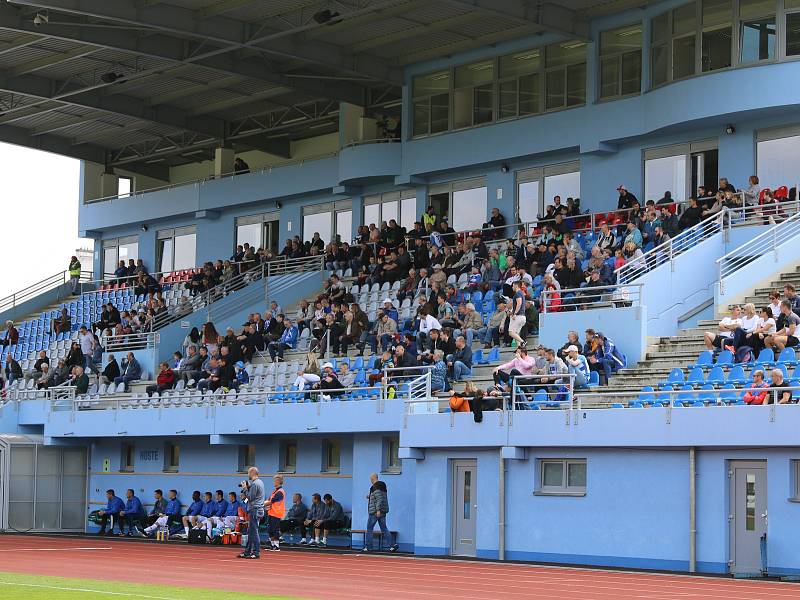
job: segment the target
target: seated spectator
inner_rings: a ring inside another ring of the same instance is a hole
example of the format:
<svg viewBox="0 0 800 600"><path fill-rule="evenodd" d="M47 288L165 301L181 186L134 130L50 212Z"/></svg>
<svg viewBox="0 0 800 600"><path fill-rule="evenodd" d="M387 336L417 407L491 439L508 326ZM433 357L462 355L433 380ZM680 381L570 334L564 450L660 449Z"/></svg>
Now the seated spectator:
<svg viewBox="0 0 800 600"><path fill-rule="evenodd" d="M578 345L572 344L566 348L566 354L564 360L568 373L574 376L573 383L575 389L579 389L585 387L588 383L590 372L589 364L585 356L579 354ZM575 336L577 341L577 333Z"/></svg>
<svg viewBox="0 0 800 600"><path fill-rule="evenodd" d="M287 350L292 350L296 348L297 343L299 336L299 329L294 325L290 319L286 318L283 321L283 331L278 340L268 344L268 350L273 363L284 361L284 352Z"/></svg>
<svg viewBox="0 0 800 600"><path fill-rule="evenodd" d="M302 523L303 529L301 531L303 537L300 541L300 545L306 545L305 531L309 531L309 535L308 544L313 546L319 544L319 539L318 532L315 539L311 539L310 531L318 524L322 525L328 507L322 501L320 494L314 493L312 496L312 503L305 518Z"/></svg>
<svg viewBox="0 0 800 600"><path fill-rule="evenodd" d="M776 325L777 331L773 334L768 336L764 339L764 343L767 348L774 349L777 353L788 347L792 348L798 345L797 326L800 325L800 318L792 309L792 303L788 300L781 301L781 314L776 320Z"/></svg>
<svg viewBox="0 0 800 600"><path fill-rule="evenodd" d="M697 198L693 197L688 198L689 206L685 208L681 216L678 221L678 225L681 231L688 229L698 224L702 219L702 212L703 210L698 204Z"/></svg>
<svg viewBox="0 0 800 600"><path fill-rule="evenodd" d="M709 332L704 332L704 341L706 346L709 351L713 351L715 348L723 350L723 346L732 345L734 331L741 326L741 311L739 306L733 306L731 317L727 316L720 321L717 333Z"/></svg>
<svg viewBox="0 0 800 600"><path fill-rule="evenodd" d="M152 397L154 393L158 393L160 396L163 392L173 389L175 382L175 374L167 362L161 362L159 366L160 371L157 376L156 385L147 386L146 391L149 397Z"/></svg>
<svg viewBox="0 0 800 600"><path fill-rule="evenodd" d="M764 371L760 369L755 369L752 374L753 382L749 389L744 396L744 402L749 405L763 405L769 394L769 390L770 386L764 381L765 375Z"/></svg>
<svg viewBox="0 0 800 600"><path fill-rule="evenodd" d="M781 404L796 403L797 401L793 399L792 389L782 389L790 386L784 379L783 370L776 368L772 369L772 382L770 386L770 391L767 402L769 405L774 403Z"/></svg>
<svg viewBox="0 0 800 600"><path fill-rule="evenodd" d="M625 367L627 362L625 357L615 345L611 339L606 337L600 332L596 332L594 336L593 345L594 352L588 359L590 366L590 370L597 370L600 376L601 384L607 385L612 374L621 368Z"/></svg>
<svg viewBox="0 0 800 600"><path fill-rule="evenodd" d="M33 379L36 381L36 389L42 390L50 387L50 376L52 371L48 363L43 363L40 370L38 378Z"/></svg>
<svg viewBox="0 0 800 600"><path fill-rule="evenodd" d="M187 355L181 362L176 374L176 379L181 380L188 383L191 379L197 380L201 371L204 360L203 356L197 351L196 346L189 346L187 349Z"/></svg>
<svg viewBox="0 0 800 600"><path fill-rule="evenodd" d="M74 386L76 395L82 395L88 393L89 381L89 377L85 373L83 367L74 367L73 371L73 375L70 381L69 385Z"/></svg>
<svg viewBox="0 0 800 600"><path fill-rule="evenodd" d="M306 356L307 361L305 367L300 369L297 373L297 377L293 384L293 389L302 390L306 389L306 385L313 385L319 383L320 379L320 369L319 367L316 353L312 352L308 352Z"/></svg>
<svg viewBox="0 0 800 600"><path fill-rule="evenodd" d="M489 319L483 338L484 349L486 350L500 346L501 335L505 335L505 327L508 314L505 303L501 301L497 303L495 311Z"/></svg>
<svg viewBox="0 0 800 600"><path fill-rule="evenodd" d="M636 226L634 222L630 221L627 224L627 228L624 239L624 244L626 245L633 244L637 248L641 248L643 245L643 237L642 233Z"/></svg>
<svg viewBox="0 0 800 600"><path fill-rule="evenodd" d="M342 396L346 391L343 385L338 378L332 363L327 362L323 364L320 380L314 387L321 390L320 399L330 402L333 398Z"/></svg>
<svg viewBox="0 0 800 600"><path fill-rule="evenodd" d="M447 365L444 360L444 355L441 349L438 349L433 352L433 360L431 372L431 392L441 392L448 391L449 387L447 379Z"/></svg>
<svg viewBox="0 0 800 600"><path fill-rule="evenodd" d="M292 497L292 504L288 509L284 517L280 523L280 532L287 534L288 543L293 543L293 532L299 528L301 537L300 544L306 544L306 527L305 522L307 518L309 511L308 507L302 502L302 495L299 493L294 493Z"/></svg>
<svg viewBox="0 0 800 600"><path fill-rule="evenodd" d="M161 526L168 529L180 525L182 520L181 513L181 504L177 497L177 491L172 489L168 491L169 499L163 513L158 515L154 523L145 529L145 534L152 537ZM188 528L187 535L188 537Z"/></svg>
<svg viewBox="0 0 800 600"><path fill-rule="evenodd" d="M335 501L330 493L328 493L323 496L325 507L322 518L314 521L314 540L311 545L315 545L321 547L327 547L327 538L330 531L339 529L343 527L345 523L345 515L342 507L340 503ZM320 532L322 532L322 538L320 541Z"/></svg>
<svg viewBox="0 0 800 600"><path fill-rule="evenodd" d="M780 292L776 291L769 292L769 301L770 299L769 307L773 318L776 319L781 315L781 296Z"/></svg>
<svg viewBox="0 0 800 600"><path fill-rule="evenodd" d="M114 535L114 525L118 526L120 535L123 535L123 520L119 514L124 510L125 505L121 499L116 497L114 489L106 490L107 502L106 508L97 512L101 518L100 529L96 535ZM109 524L109 519L111 519L109 531L106 534L106 528Z"/></svg>
<svg viewBox="0 0 800 600"><path fill-rule="evenodd" d="M450 374L454 382L461 382L463 378L468 377L472 374L472 349L466 345L466 337L458 335L455 339L456 350L453 354L447 357L447 362Z"/></svg>
<svg viewBox="0 0 800 600"><path fill-rule="evenodd" d="M231 387L237 391L239 391L240 386L248 384L250 380L248 372L246 371L244 362L238 361L233 365L235 373L235 378L232 382L232 386Z"/></svg>
<svg viewBox="0 0 800 600"><path fill-rule="evenodd" d="M32 369L24 374L25 381L32 379L37 382L42 376L42 365L49 365L50 361L46 351L40 351Z"/></svg>
<svg viewBox="0 0 800 600"><path fill-rule="evenodd" d="M797 295L795 288L792 284L787 283L784 287L784 299L789 302L791 307L791 311L795 313L800 313L800 296Z"/></svg>
<svg viewBox="0 0 800 600"><path fill-rule="evenodd" d="M135 536L139 537L143 536L142 531L146 517L144 509L140 500L136 497L133 488L126 490L126 501L124 509L119 514L124 520L124 524L127 525L127 537ZM121 524L121 534L123 528Z"/></svg>
<svg viewBox="0 0 800 600"><path fill-rule="evenodd" d="M236 529L239 519L239 510L242 505L237 498L236 492L229 492L227 501L223 499L222 490L217 490L217 504L218 508L217 512L212 518L213 524L222 529L228 529L232 530Z"/></svg>
<svg viewBox="0 0 800 600"><path fill-rule="evenodd" d="M156 489L154 492L154 503L153 507L146 517L146 524L148 527L156 522L159 516L165 514L167 506L167 500L163 497L163 493L161 489Z"/></svg>
<svg viewBox="0 0 800 600"><path fill-rule="evenodd" d="M483 320L481 316L475 309L474 303L468 302L460 307L460 314L457 315L457 322L458 328L453 332L456 338L462 335L466 338L466 347L472 349L473 340L477 335L479 340L485 333L486 329L483 324Z"/></svg>
<svg viewBox="0 0 800 600"><path fill-rule="evenodd" d="M40 380L39 389L44 389L62 384L68 379L70 371L64 358L58 360L56 367L48 370L47 376L44 381Z"/></svg>
<svg viewBox="0 0 800 600"><path fill-rule="evenodd" d="M68 312L66 308L61 308L60 316L51 320L51 333L55 335L70 332L72 323Z"/></svg>
<svg viewBox="0 0 800 600"><path fill-rule="evenodd" d="M755 311L755 307L753 303L748 303L743 306L743 313L740 318L740 325L734 330L732 338L734 350L738 350L741 347L747 345L754 349L757 344L755 334L758 324L759 318Z"/></svg>
<svg viewBox="0 0 800 600"><path fill-rule="evenodd" d="M141 367L132 352L129 352L126 358L122 362L120 375L113 380L114 385L118 386L120 383L124 384L125 391L128 391L128 384L132 381L141 379L142 372Z"/></svg>
<svg viewBox="0 0 800 600"><path fill-rule="evenodd" d="M493 378L496 384L503 383L508 383L516 377L521 378L534 374L535 362L533 358L528 356L527 350L523 347L517 347L514 358L510 361L497 366L493 371Z"/></svg>
<svg viewBox="0 0 800 600"><path fill-rule="evenodd" d="M558 350L557 355L558 357L562 358L562 360L566 358L568 354L568 348L573 345L579 348L579 353L583 354L582 353L580 348L581 344L580 345L579 337L577 332L570 330L567 335L567 340L565 344Z"/></svg>

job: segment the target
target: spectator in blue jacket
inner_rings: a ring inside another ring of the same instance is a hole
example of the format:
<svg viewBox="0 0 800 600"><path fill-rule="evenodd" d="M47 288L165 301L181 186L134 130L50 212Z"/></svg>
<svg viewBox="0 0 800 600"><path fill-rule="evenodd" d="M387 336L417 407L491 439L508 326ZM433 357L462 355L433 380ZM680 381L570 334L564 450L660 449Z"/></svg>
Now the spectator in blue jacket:
<svg viewBox="0 0 800 600"><path fill-rule="evenodd" d="M124 518L124 523L127 524L127 535L133 537L134 533L139 534L146 517L145 511L140 500L135 496L133 488L126 491L126 501L124 510L120 512L120 516Z"/></svg>
<svg viewBox="0 0 800 600"><path fill-rule="evenodd" d="M616 347L611 339L604 336L601 332L595 333L594 352L589 357L590 370L596 370L605 377L605 382L601 381L601 385L607 385L612 374L618 370L626 366L626 357Z"/></svg>
<svg viewBox="0 0 800 600"><path fill-rule="evenodd" d="M142 371L140 366L133 353L129 352L126 359L122 360L121 376L114 378L114 384L117 385L124 382L125 391L128 391L128 385L130 381L137 380L141 378Z"/></svg>
<svg viewBox="0 0 800 600"><path fill-rule="evenodd" d="M168 493L169 497L163 514L160 514L154 523L145 529L144 533L151 537L159 527L163 527L180 526L181 522L181 504L177 497L177 490L171 489Z"/></svg>
<svg viewBox="0 0 800 600"><path fill-rule="evenodd" d="M189 529L197 524L198 518L200 515L204 504L201 498L201 494L199 490L195 490L192 495L193 502L190 505L185 515L183 516L182 521L184 529L184 537L188 538Z"/></svg>
<svg viewBox="0 0 800 600"><path fill-rule="evenodd" d="M238 360L234 366L236 377L233 383L236 390L238 391L240 386L244 385L249 383L249 375L245 368L244 362Z"/></svg>
<svg viewBox="0 0 800 600"><path fill-rule="evenodd" d="M107 497L107 506L98 512L101 518L100 529L97 535L105 535L109 518L111 518L111 524L107 535L114 535L114 525L117 524L121 535L123 532L123 523L120 514L124 509L125 505L121 499L116 497L114 489L108 489L106 493Z"/></svg>
<svg viewBox="0 0 800 600"><path fill-rule="evenodd" d="M447 380L447 366L444 360L444 355L442 349L436 349L433 354L433 363L431 373L431 392L443 391L447 391L449 386Z"/></svg>
<svg viewBox="0 0 800 600"><path fill-rule="evenodd" d="M225 493L219 489L215 493L215 497L216 511L211 515L212 526L220 528L224 527L224 518L228 508L229 503L225 498ZM234 499L235 501L235 494Z"/></svg>
<svg viewBox="0 0 800 600"><path fill-rule="evenodd" d="M279 339L268 344L268 350L273 363L279 361L283 361L284 352L291 349L295 349L298 341L299 333L298 329L289 318L284 318L284 330Z"/></svg>

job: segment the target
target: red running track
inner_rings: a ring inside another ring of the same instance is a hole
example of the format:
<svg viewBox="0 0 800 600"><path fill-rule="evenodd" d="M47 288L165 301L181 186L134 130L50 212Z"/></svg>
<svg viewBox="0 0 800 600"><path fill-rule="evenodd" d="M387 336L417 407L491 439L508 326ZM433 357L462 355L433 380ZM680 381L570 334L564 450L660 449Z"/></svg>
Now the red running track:
<svg viewBox="0 0 800 600"><path fill-rule="evenodd" d="M751 600L800 599L799 584L706 577L468 561L303 551L263 552L260 561L247 561L235 558L237 547L197 546L106 538L79 538L3 535L0 539L0 571L217 589L330 600L376 597L398 599L486 600L496 598L526 598L570 600L677 600L686 599Z"/></svg>

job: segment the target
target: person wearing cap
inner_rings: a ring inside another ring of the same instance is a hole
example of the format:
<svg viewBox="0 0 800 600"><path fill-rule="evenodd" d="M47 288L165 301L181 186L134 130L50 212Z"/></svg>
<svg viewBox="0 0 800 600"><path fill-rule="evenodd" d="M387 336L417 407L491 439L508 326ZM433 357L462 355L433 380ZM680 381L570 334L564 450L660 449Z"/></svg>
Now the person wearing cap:
<svg viewBox="0 0 800 600"><path fill-rule="evenodd" d="M387 314L393 321L398 322L398 312L390 298L386 297L383 301L383 306L382 310L383 314Z"/></svg>
<svg viewBox="0 0 800 600"><path fill-rule="evenodd" d="M568 373L574 376L573 384L576 389L581 388L586 386L588 382L590 371L588 362L585 356L580 354L577 346L573 344L567 347L564 359Z"/></svg>
<svg viewBox="0 0 800 600"><path fill-rule="evenodd" d="M634 195L627 190L624 184L618 186L617 190L619 194L618 205L618 210L626 210L631 208L633 203L638 201L635 195Z"/></svg>
<svg viewBox="0 0 800 600"><path fill-rule="evenodd" d="M147 386L146 391L149 397L152 397L153 393L161 394L165 391L172 389L175 382L175 376L174 372L166 361L159 364L160 370L156 381L156 385Z"/></svg>
<svg viewBox="0 0 800 600"><path fill-rule="evenodd" d="M322 400L330 401L334 397L342 396L345 392L343 384L339 381L332 363L327 362L322 365L322 372L319 383L314 386L324 391L321 395Z"/></svg>
<svg viewBox="0 0 800 600"><path fill-rule="evenodd" d="M235 379L233 382L233 387L238 391L239 387L249 383L249 375L245 368L245 364L241 361L237 361L234 365L235 375Z"/></svg>

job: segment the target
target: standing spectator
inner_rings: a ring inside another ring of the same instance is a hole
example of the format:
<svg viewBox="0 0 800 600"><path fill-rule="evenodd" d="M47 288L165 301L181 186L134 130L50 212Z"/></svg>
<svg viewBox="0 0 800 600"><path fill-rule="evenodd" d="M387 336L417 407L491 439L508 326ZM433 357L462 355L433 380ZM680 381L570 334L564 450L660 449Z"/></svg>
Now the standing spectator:
<svg viewBox="0 0 800 600"><path fill-rule="evenodd" d="M693 197L688 198L689 206L685 208L683 213L679 219L678 224L681 231L692 227L696 225L701 221L703 209L698 204L697 198Z"/></svg>
<svg viewBox="0 0 800 600"><path fill-rule="evenodd" d="M13 321L9 320L5 322L6 328L6 334L5 338L1 342L3 346L13 346L19 344L19 332L15 327Z"/></svg>
<svg viewBox="0 0 800 600"><path fill-rule="evenodd" d="M69 275L69 281L73 295L79 295L80 291L79 291L81 271L81 264L76 256L72 256L68 267Z"/></svg>
<svg viewBox="0 0 800 600"><path fill-rule="evenodd" d="M17 380L22 380L24 376L20 363L9 354L6 355L6 364L5 369L6 379L9 385Z"/></svg>
<svg viewBox="0 0 800 600"><path fill-rule="evenodd" d="M280 551L280 539L281 535L280 530L281 522L284 518L286 513L285 506L285 492L283 488L284 479L280 474L273 477L274 488L264 506L267 513L267 522L268 534L271 544L270 551Z"/></svg>
<svg viewBox="0 0 800 600"><path fill-rule="evenodd" d="M83 366L91 370L95 370L92 359L96 343L95 337L89 332L85 326L80 326L78 338L82 354L83 354L84 360Z"/></svg>
<svg viewBox="0 0 800 600"><path fill-rule="evenodd" d="M513 282L512 287L513 294L510 320L507 327L508 335L518 343L518 347L522 348L526 348L526 341L520 336L520 332L527 322L525 315L525 296L521 290L522 286L521 281L518 280Z"/></svg>
<svg viewBox="0 0 800 600"><path fill-rule="evenodd" d="M449 387L447 380L447 365L444 360L444 353L440 348L433 351L433 360L431 372L431 392L439 392L448 391Z"/></svg>
<svg viewBox="0 0 800 600"><path fill-rule="evenodd" d="M486 230L486 239L493 240L503 237L503 228L506 224L506 220L497 207L491 208L491 216L488 223L483 225Z"/></svg>
<svg viewBox="0 0 800 600"><path fill-rule="evenodd" d="M743 191L745 203L746 206L754 206L758 205L760 192L759 185L759 179L757 175L751 175L748 179L748 185L747 189Z"/></svg>
<svg viewBox="0 0 800 600"><path fill-rule="evenodd" d="M627 210L632 208L634 202L638 202L636 196L631 193L626 189L625 185L620 185L617 189L619 194L618 203L618 210Z"/></svg>
<svg viewBox="0 0 800 600"><path fill-rule="evenodd" d="M248 480L242 482L242 488L247 500L247 511L249 523L248 530L248 541L244 551L237 556L246 559L256 559L260 558L259 524L264 515L264 510L265 490L263 482L259 477L259 473L257 467L250 467L248 470Z"/></svg>
<svg viewBox="0 0 800 600"><path fill-rule="evenodd" d="M391 535L386 524L386 517L389 511L388 493L386 484L380 480L375 472L370 475L371 486L368 494L366 498L368 502L368 513L367 532L365 538L366 543L361 552L368 552L372 550L373 529L378 523L381 533L378 550L382 550L384 539L391 537ZM389 550L393 552L397 550L397 546L392 539L390 542Z"/></svg>

